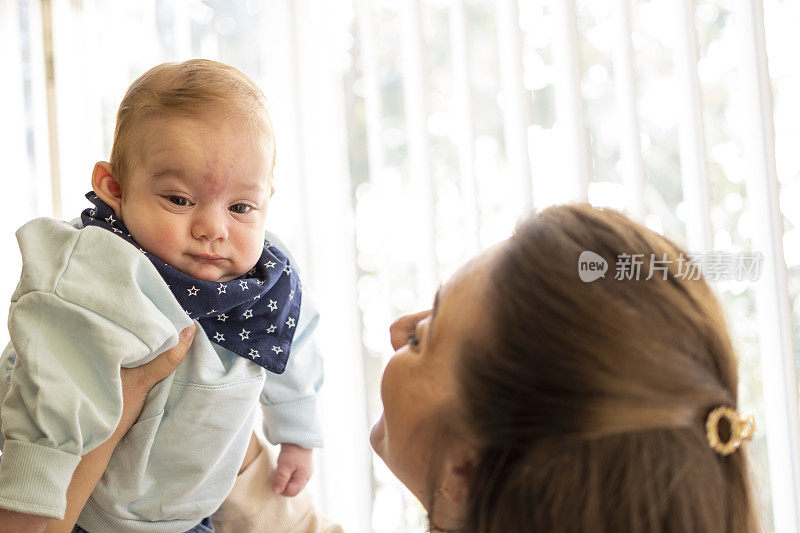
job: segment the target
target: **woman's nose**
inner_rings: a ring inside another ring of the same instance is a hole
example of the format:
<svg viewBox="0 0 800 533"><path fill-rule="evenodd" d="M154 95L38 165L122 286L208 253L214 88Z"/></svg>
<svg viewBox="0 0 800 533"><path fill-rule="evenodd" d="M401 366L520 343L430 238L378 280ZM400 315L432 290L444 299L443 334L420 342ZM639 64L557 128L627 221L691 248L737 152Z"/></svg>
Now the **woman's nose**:
<svg viewBox="0 0 800 533"><path fill-rule="evenodd" d="M214 210L201 210L203 211L197 212L192 224L191 230L192 236L196 239L203 239L211 241L222 240L227 239L228 235L226 221L227 213L219 213Z"/></svg>
<svg viewBox="0 0 800 533"><path fill-rule="evenodd" d="M418 322L430 315L431 309L404 316L397 319L390 327L390 338L393 349L398 350L406 343L410 334L413 333Z"/></svg>

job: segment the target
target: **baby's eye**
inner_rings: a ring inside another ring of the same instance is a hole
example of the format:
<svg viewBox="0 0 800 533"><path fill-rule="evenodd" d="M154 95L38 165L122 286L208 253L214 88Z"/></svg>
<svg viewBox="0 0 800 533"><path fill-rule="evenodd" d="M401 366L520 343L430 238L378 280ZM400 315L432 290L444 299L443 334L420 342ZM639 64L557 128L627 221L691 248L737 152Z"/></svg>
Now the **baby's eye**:
<svg viewBox="0 0 800 533"><path fill-rule="evenodd" d="M175 195L170 195L168 198L169 201L174 204L178 206L186 206L190 205L190 204L189 200L183 197Z"/></svg>
<svg viewBox="0 0 800 533"><path fill-rule="evenodd" d="M230 205L229 210L235 213L240 214L244 214L248 212L252 209L249 205L241 203L236 203L238 204Z"/></svg>

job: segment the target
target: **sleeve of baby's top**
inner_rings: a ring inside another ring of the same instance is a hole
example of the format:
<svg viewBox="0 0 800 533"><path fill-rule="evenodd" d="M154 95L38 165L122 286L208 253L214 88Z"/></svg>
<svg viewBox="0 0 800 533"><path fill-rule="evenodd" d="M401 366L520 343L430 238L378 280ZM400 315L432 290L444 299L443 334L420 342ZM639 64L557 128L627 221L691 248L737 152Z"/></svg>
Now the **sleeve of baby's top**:
<svg viewBox="0 0 800 533"><path fill-rule="evenodd" d="M299 320L285 372L279 375L268 372L261 398L265 435L272 444L291 443L307 448L323 446L322 433L317 413L317 396L323 382L323 361L314 336L319 318L319 314L307 287L303 287ZM296 264L285 247L273 235L267 234L267 238L285 252L296 269Z"/></svg>
<svg viewBox="0 0 800 533"><path fill-rule="evenodd" d="M115 429L122 409L122 399L119 375L120 361L107 348L117 344L135 347L142 353L147 347L131 333L91 311L49 294L36 292L25 295L14 306L10 321L17 358L12 372L10 388L2 407L2 428L5 444L0 464L0 507L47 516L63 517L66 489L81 455L105 441Z"/></svg>
<svg viewBox="0 0 800 533"><path fill-rule="evenodd" d="M23 273L10 310L9 328L16 357L11 374L10 386L0 411L4 447L0 463L0 508L62 519L65 509L67 488L81 456L105 441L115 429L122 409L120 366L141 364L177 342L176 326L152 303L153 292L148 290L144 274L129 264L137 259L126 251L113 248L118 242L95 241L92 233L63 234L60 227L33 228L44 231L24 231L27 225L18 232L23 258Z"/></svg>

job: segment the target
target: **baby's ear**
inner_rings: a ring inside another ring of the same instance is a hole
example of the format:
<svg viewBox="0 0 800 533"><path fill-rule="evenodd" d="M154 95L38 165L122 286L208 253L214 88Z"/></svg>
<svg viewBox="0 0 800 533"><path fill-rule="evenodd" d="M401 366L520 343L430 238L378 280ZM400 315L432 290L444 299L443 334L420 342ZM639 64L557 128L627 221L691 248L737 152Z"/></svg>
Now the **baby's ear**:
<svg viewBox="0 0 800 533"><path fill-rule="evenodd" d="M99 198L112 208L117 216L121 218L121 200L122 191L121 186L117 178L114 174L113 168L109 162L101 161L95 164L92 174L92 188Z"/></svg>

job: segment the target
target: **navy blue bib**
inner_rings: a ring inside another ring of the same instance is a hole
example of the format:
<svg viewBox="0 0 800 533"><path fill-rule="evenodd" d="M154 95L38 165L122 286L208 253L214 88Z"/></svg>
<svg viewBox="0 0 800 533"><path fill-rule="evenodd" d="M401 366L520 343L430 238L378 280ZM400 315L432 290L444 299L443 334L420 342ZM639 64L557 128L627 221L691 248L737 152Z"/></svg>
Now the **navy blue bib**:
<svg viewBox="0 0 800 533"><path fill-rule="evenodd" d="M197 320L210 340L276 374L284 373L299 316L301 297L301 284L288 259L277 247L266 241L259 261L250 271L236 279L224 282L214 282L197 279L174 268L140 247L132 237L122 221L118 220L114 211L92 191L85 195L96 207L82 211L81 218L84 226L97 226L111 231L135 247L151 261L189 317Z"/></svg>

